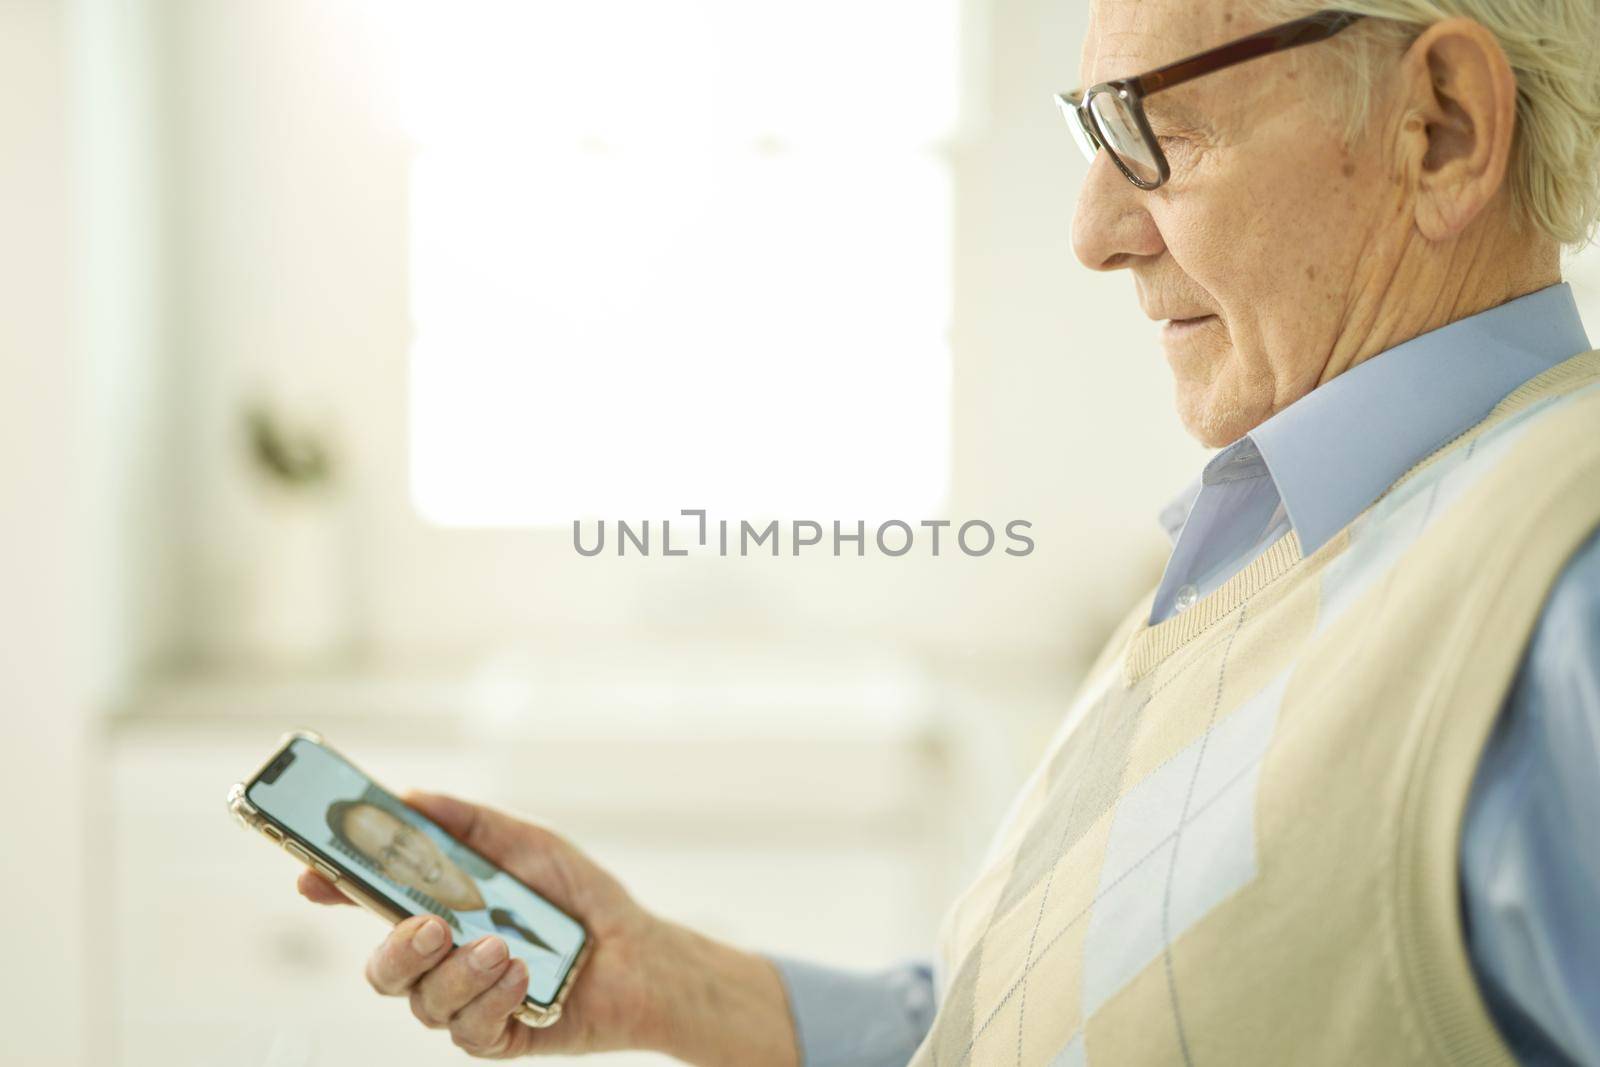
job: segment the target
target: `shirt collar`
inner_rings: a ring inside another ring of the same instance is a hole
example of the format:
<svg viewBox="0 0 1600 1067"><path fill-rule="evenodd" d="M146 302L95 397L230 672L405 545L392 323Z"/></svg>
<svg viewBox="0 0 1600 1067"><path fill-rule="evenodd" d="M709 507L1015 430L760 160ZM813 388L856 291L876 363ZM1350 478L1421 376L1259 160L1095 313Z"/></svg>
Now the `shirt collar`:
<svg viewBox="0 0 1600 1067"><path fill-rule="evenodd" d="M1160 511L1159 522L1175 542L1198 495L1206 484L1267 472L1272 478L1304 555L1309 555L1344 527L1410 467L1480 419L1517 386L1557 364L1591 348L1569 284L1558 283L1413 338L1359 364L1304 395L1217 453L1199 475Z"/></svg>

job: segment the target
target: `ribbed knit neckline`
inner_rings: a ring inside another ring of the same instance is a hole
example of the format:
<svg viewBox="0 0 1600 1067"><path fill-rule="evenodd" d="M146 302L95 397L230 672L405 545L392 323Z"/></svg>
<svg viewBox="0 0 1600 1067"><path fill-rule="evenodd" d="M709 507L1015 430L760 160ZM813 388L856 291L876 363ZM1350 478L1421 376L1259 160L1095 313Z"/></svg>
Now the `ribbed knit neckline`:
<svg viewBox="0 0 1600 1067"><path fill-rule="evenodd" d="M1133 686L1173 654L1210 629L1254 595L1304 562L1297 534L1291 529L1211 592L1198 599L1190 608L1152 625L1147 622L1155 593L1154 589L1144 599L1135 625L1120 656L1124 685ZM1600 377L1600 349L1576 355L1523 383L1500 400L1487 415L1428 453L1362 511L1362 515L1465 438L1482 432L1544 395L1565 393ZM1310 559L1317 560L1343 552L1349 539L1349 524L1316 551Z"/></svg>
<svg viewBox="0 0 1600 1067"><path fill-rule="evenodd" d="M1144 620L1135 629L1124 652L1124 680L1129 685L1137 682L1168 657L1226 617L1243 602L1287 572L1302 560L1298 536L1291 530L1272 543L1240 570L1182 612L1168 617L1153 625ZM1148 597L1140 618L1148 620Z"/></svg>

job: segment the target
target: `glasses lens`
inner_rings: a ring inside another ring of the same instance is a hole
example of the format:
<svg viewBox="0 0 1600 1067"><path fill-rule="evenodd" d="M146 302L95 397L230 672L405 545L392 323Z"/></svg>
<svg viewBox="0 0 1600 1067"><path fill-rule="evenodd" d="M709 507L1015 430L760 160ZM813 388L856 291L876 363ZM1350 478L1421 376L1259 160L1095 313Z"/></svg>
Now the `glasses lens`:
<svg viewBox="0 0 1600 1067"><path fill-rule="evenodd" d="M1145 137L1130 104L1116 91L1108 90L1095 93L1089 100L1089 108L1094 118L1101 138L1129 171L1142 182L1155 186L1160 180L1160 170L1152 147Z"/></svg>
<svg viewBox="0 0 1600 1067"><path fill-rule="evenodd" d="M1066 94L1056 96L1057 103L1068 126L1074 141L1086 160L1092 162L1098 148L1084 124L1084 120L1078 108L1079 102Z"/></svg>

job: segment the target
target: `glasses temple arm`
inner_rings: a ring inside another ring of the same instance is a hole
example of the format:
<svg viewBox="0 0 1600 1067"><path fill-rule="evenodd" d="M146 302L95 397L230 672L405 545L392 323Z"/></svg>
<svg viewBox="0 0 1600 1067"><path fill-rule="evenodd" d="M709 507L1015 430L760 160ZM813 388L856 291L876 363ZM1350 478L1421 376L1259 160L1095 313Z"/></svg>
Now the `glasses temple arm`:
<svg viewBox="0 0 1600 1067"><path fill-rule="evenodd" d="M1266 29L1213 49L1189 56L1132 79L1140 94L1145 95L1180 84L1194 78L1252 58L1294 48L1328 39L1365 16L1360 14L1333 10L1324 10L1284 24Z"/></svg>

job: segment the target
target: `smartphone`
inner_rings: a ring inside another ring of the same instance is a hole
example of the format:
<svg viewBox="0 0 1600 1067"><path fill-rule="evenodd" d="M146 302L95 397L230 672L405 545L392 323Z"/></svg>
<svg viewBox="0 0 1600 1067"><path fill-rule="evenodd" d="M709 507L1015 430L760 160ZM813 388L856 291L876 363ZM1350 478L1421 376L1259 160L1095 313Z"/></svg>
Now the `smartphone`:
<svg viewBox="0 0 1600 1067"><path fill-rule="evenodd" d="M530 987L516 1017L528 1026L541 1027L555 1024L591 943L583 925L399 800L310 731L297 731L285 737L253 777L231 787L228 806L241 824L254 829L333 883L349 898L393 924L426 912L444 918L458 946L488 934L498 935L527 967Z"/></svg>

